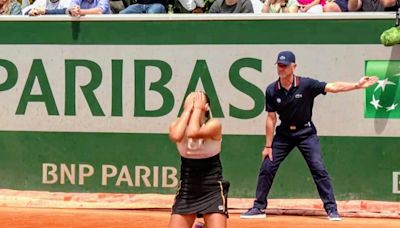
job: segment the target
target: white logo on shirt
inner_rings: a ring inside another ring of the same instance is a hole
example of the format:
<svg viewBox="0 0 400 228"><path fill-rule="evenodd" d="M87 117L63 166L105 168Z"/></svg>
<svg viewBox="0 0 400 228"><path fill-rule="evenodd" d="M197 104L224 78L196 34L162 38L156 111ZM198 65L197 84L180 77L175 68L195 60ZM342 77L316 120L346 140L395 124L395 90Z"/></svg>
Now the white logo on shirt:
<svg viewBox="0 0 400 228"><path fill-rule="evenodd" d="M302 94L297 94L296 93L295 98L302 98Z"/></svg>
<svg viewBox="0 0 400 228"><path fill-rule="evenodd" d="M219 210L223 211L224 210L224 206L223 205L219 205L218 208Z"/></svg>
<svg viewBox="0 0 400 228"><path fill-rule="evenodd" d="M203 143L204 145L204 140L200 138L201 139L196 139L188 138L187 147L188 149L193 150L197 150L201 148L199 147L201 147Z"/></svg>

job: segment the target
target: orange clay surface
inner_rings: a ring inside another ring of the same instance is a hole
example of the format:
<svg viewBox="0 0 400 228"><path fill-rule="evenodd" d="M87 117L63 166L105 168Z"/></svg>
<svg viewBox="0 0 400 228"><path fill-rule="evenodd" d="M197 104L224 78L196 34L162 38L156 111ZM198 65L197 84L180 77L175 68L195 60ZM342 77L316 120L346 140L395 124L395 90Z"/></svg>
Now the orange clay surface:
<svg viewBox="0 0 400 228"><path fill-rule="evenodd" d="M167 227L170 214L166 211L123 210L85 209L60 209L38 208L28 208L0 207L0 227L82 227L88 227L92 228L103 227L119 227L152 228ZM329 222L325 216L302 216L272 215L265 219L251 219L253 220L240 219L238 213L231 213L228 222L228 227L246 228L273 227L321 227L325 228L330 227L377 227L381 228L388 227L400 227L400 219L370 218L353 218L345 217L341 222Z"/></svg>

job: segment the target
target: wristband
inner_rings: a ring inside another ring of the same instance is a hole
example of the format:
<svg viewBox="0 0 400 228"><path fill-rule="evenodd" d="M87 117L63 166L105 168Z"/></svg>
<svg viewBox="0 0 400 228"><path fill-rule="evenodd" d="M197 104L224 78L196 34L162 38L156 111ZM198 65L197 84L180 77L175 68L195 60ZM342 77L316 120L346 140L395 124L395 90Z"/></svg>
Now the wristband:
<svg viewBox="0 0 400 228"><path fill-rule="evenodd" d="M273 148L270 146L265 146L265 148Z"/></svg>

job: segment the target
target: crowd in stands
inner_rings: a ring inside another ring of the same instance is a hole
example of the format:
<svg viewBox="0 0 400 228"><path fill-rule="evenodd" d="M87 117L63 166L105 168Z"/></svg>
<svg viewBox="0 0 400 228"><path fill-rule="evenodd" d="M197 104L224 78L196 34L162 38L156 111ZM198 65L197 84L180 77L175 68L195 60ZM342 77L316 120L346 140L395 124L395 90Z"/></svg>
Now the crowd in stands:
<svg viewBox="0 0 400 228"><path fill-rule="evenodd" d="M397 11L400 4L400 0L30 0L0 0L0 15L27 15L32 16L58 14L66 14L77 17L89 14L137 14L146 13L150 14L175 13L312 13L335 12L349 12L362 11L366 12L381 11Z"/></svg>

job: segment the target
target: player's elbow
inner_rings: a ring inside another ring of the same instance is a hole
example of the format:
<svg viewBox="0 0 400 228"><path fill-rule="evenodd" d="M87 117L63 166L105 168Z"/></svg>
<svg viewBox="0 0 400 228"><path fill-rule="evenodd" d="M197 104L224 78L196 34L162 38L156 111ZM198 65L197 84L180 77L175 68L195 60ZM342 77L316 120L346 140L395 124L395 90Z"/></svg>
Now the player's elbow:
<svg viewBox="0 0 400 228"><path fill-rule="evenodd" d="M169 136L170 140L174 142L178 142L181 141L182 137L182 136L175 134L169 134Z"/></svg>
<svg viewBox="0 0 400 228"><path fill-rule="evenodd" d="M169 139L174 142L178 142L182 140L183 136L183 134L179 132L175 131L174 131L170 129L169 134Z"/></svg>

